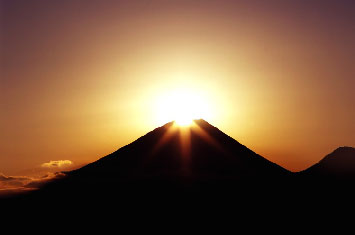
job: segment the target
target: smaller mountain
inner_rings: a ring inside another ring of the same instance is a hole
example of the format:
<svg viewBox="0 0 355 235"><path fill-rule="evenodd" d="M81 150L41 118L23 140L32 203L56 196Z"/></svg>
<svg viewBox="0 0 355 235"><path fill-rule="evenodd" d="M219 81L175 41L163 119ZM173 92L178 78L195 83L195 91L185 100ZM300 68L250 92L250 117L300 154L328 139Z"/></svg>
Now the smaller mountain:
<svg viewBox="0 0 355 235"><path fill-rule="evenodd" d="M338 148L334 151L326 156L320 161L318 163L303 171L299 174L308 177L312 177L318 179L323 178L321 179L328 180L332 179L335 180L355 180L355 148L343 146Z"/></svg>

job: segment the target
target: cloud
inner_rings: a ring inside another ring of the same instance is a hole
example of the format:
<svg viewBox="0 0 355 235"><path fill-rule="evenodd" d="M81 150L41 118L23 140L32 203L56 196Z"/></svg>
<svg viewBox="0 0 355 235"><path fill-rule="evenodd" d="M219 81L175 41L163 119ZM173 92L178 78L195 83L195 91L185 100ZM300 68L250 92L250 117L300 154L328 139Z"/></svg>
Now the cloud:
<svg viewBox="0 0 355 235"><path fill-rule="evenodd" d="M69 166L73 164L72 161L68 160L54 160L56 161L51 160L50 162L45 163L44 162L41 166L45 168L60 168Z"/></svg>
<svg viewBox="0 0 355 235"><path fill-rule="evenodd" d="M27 184L23 186L27 188L31 188L35 189L39 188L43 185L51 181L62 178L66 175L64 173L60 172L50 173L49 171L49 173L39 178L34 179L30 182Z"/></svg>
<svg viewBox="0 0 355 235"><path fill-rule="evenodd" d="M10 195L22 192L28 192L26 191L37 189L47 183L56 179L57 179L61 178L65 176L65 174L61 172L51 173L53 172L48 172L48 173L40 177L34 178L35 177L19 176L7 176L1 173L0 174L0 196L3 195Z"/></svg>
<svg viewBox="0 0 355 235"><path fill-rule="evenodd" d="M0 188L2 188L7 187L5 188L12 187L18 187L23 186L30 182L32 179L28 177L22 176L7 176L1 173L0 174Z"/></svg>

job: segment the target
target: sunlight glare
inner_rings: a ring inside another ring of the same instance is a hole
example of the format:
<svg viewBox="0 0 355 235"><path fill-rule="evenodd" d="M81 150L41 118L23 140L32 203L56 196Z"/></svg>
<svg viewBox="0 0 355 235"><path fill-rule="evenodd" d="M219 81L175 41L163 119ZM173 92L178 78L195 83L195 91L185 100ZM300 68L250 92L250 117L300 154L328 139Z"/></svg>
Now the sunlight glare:
<svg viewBox="0 0 355 235"><path fill-rule="evenodd" d="M192 124L193 120L198 119L209 119L211 116L211 112L210 108L208 104L208 100L196 91L192 91L187 89L180 89L168 93L160 97L157 101L157 113L156 111L158 121L161 125L171 121L175 121L177 125L182 126L188 126Z"/></svg>

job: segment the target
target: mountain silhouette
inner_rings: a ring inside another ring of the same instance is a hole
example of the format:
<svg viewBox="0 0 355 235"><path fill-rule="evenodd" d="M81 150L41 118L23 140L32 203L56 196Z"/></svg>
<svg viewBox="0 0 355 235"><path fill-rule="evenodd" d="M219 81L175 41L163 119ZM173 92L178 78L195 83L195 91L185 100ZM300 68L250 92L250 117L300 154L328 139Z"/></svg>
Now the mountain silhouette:
<svg viewBox="0 0 355 235"><path fill-rule="evenodd" d="M156 129L130 144L107 156L78 170L69 173L71 177L82 176L109 177L135 179L152 179L169 178L187 180L231 179L242 180L249 180L261 177L265 178L282 176L288 173L288 171L260 156L238 142L203 120L195 120L193 127L178 127L172 122Z"/></svg>
<svg viewBox="0 0 355 235"><path fill-rule="evenodd" d="M333 200L350 204L354 195L351 184L347 183L338 184L340 178L354 180L355 164L354 148L346 147L339 148L327 156L317 164L302 172L293 173L262 157L238 142L204 120L194 120L192 127L180 127L173 122L168 123L150 132L133 142L102 158L79 169L65 173L65 177L53 181L30 193L9 199L11 203L6 204L10 206L30 207L35 210L39 205L46 207L54 203L61 206L65 215L67 207L82 208L81 213L87 210L104 212L106 208L115 207L115 211L130 213L135 210L150 212L158 209L162 210L179 211L192 208L198 208L201 212L207 209L217 211L221 208L233 208L242 215L256 211L273 211L277 209L280 213L284 213L286 204L289 211L304 211L307 207L320 208L326 203ZM337 182L332 185L328 182Z"/></svg>
<svg viewBox="0 0 355 235"><path fill-rule="evenodd" d="M355 180L355 148L349 147L339 147L331 153L326 156L320 161L318 163L303 171L299 173L305 177L318 179L329 180Z"/></svg>
<svg viewBox="0 0 355 235"><path fill-rule="evenodd" d="M204 120L194 120L193 125L186 127L180 127L173 122L168 123L146 134L135 141L104 157L79 169L66 173L66 177L48 184L32 194L44 199L55 197L65 198L69 200L73 197L80 198L109 198L114 200L124 197L128 200L143 194L145 198L154 198L166 195L165 199L173 195L182 197L194 195L228 195L256 195L255 191L264 191L272 185L282 184L292 173L257 154L224 133Z"/></svg>

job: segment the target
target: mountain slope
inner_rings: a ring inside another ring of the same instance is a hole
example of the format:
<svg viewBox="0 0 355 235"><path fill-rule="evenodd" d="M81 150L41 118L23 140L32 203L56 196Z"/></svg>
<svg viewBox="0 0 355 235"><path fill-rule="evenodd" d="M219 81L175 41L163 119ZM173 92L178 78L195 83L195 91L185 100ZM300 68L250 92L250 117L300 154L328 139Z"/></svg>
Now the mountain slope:
<svg viewBox="0 0 355 235"><path fill-rule="evenodd" d="M67 177L49 184L38 192L48 199L53 195L70 198L75 195L80 198L89 196L95 198L104 196L115 197L143 195L153 197L167 193L171 195L183 194L188 196L192 192L200 192L204 195L214 195L224 192L231 195L242 192L248 192L251 188L261 190L265 187L282 183L291 175L289 171L265 159L203 120L196 120L191 128L181 128L171 122L150 132L128 145L121 148L115 152L77 170L66 173Z"/></svg>
<svg viewBox="0 0 355 235"><path fill-rule="evenodd" d="M169 178L208 179L221 179L226 178L241 179L245 180L260 177L264 178L281 176L288 173L288 171L258 155L236 141L208 123L203 120L196 120L195 125L190 128L181 128L174 125L174 123L169 123L151 132L132 143L107 156L76 171L70 173L71 176L81 176L86 175L102 177L131 178L139 179L140 178Z"/></svg>
<svg viewBox="0 0 355 235"><path fill-rule="evenodd" d="M336 149L336 150L329 154L316 164L307 169L300 173L300 175L314 178L331 179L355 180L355 148L349 147L340 147Z"/></svg>
<svg viewBox="0 0 355 235"><path fill-rule="evenodd" d="M228 208L235 204L235 211L251 212L264 208L268 211L280 208L282 212L286 204L295 209L319 201L321 206L324 202L338 198L343 201L353 196L351 184L330 184L326 181L314 181L313 179L338 175L347 172L347 176L354 175L354 148L339 148L314 166L301 173L292 173L260 156L203 120L196 120L193 126L189 128L179 128L172 122L150 132L128 145L121 148L117 151L79 169L66 173L66 177L52 182L32 193L23 197L15 198L11 205L38 205L47 206L54 202L62 204L64 210L70 205L75 208L79 205L88 210L115 207L117 212L139 210L143 208L149 212L161 207L168 210L182 208L194 208L197 204L201 208Z"/></svg>

